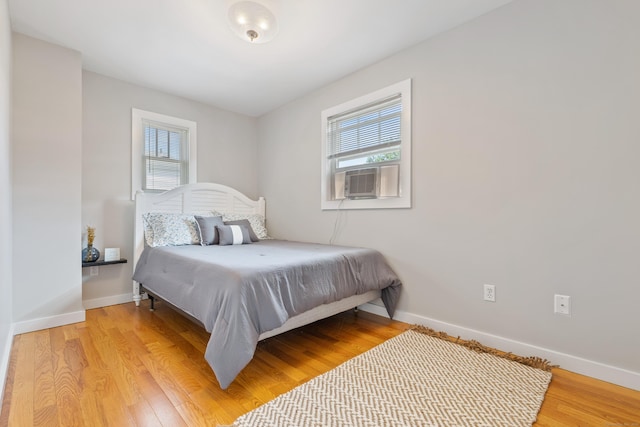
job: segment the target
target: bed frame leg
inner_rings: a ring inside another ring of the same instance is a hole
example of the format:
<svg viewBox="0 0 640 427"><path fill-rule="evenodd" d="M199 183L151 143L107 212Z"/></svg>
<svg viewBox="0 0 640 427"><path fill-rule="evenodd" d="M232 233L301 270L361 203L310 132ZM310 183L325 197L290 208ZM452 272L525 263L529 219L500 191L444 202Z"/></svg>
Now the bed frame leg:
<svg viewBox="0 0 640 427"><path fill-rule="evenodd" d="M137 308L138 306L139 308L142 297L142 296L140 292L140 284L135 281L132 282L133 286L132 288L133 294L133 300Z"/></svg>
<svg viewBox="0 0 640 427"><path fill-rule="evenodd" d="M354 310L353 308L355 314L358 314L359 309L357 305L355 308L354 306Z"/></svg>
<svg viewBox="0 0 640 427"><path fill-rule="evenodd" d="M148 297L150 300L150 311L155 311L154 305L155 299L152 295L148 295Z"/></svg>

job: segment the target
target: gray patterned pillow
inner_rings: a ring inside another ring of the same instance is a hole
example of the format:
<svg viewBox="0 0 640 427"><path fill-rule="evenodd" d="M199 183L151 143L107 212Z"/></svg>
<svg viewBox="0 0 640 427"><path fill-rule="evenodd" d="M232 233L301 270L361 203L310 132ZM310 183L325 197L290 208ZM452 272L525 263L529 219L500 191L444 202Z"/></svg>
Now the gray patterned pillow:
<svg viewBox="0 0 640 427"><path fill-rule="evenodd" d="M153 246L153 229L147 220L143 214L142 220L145 240L147 246Z"/></svg>
<svg viewBox="0 0 640 427"><path fill-rule="evenodd" d="M145 231L145 238L148 245L153 247L162 246L175 246L182 245L199 244L200 242L197 230L197 224L193 215L189 215L173 213L164 213L152 212L143 214L143 220ZM146 234L148 230L150 231L148 235Z"/></svg>
<svg viewBox="0 0 640 427"><path fill-rule="evenodd" d="M246 219L248 220L253 230L259 239L269 239L268 233L265 224L265 219L263 215L259 214L239 214L219 213L223 218L224 222Z"/></svg>

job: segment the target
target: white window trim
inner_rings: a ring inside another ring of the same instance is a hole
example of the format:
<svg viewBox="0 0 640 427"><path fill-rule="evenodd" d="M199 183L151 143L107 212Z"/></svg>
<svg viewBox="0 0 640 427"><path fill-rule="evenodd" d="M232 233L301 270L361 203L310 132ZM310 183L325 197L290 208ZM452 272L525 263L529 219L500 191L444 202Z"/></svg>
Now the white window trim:
<svg viewBox="0 0 640 427"><path fill-rule="evenodd" d="M133 108L132 109L132 192L131 196L134 201L136 193L142 189L142 159L144 152L144 135L143 120L148 120L169 125L188 129L189 141L189 154L188 183L197 183L197 122Z"/></svg>
<svg viewBox="0 0 640 427"><path fill-rule="evenodd" d="M355 209L411 208L411 79L407 79L374 92L322 111L321 118L321 142L322 146L321 177L321 210ZM331 117L363 106L401 92L402 111L401 124L401 132L402 136L399 185L399 197L368 199L354 199L328 200L331 195L332 176L330 164L327 158L327 125L329 117Z"/></svg>

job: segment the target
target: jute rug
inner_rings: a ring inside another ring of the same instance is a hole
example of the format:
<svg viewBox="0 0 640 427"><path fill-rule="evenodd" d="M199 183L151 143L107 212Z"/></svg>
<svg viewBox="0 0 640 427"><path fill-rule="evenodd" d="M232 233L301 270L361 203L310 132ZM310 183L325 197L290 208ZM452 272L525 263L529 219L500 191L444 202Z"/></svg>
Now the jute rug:
<svg viewBox="0 0 640 427"><path fill-rule="evenodd" d="M551 378L550 367L546 360L535 358L522 358L507 354L505 358L491 354L492 350L473 341L465 342L466 346L448 341L446 335L420 327L401 334L288 392L237 419L233 427L268 427L359 426L375 427L386 426L468 426L507 427L530 426L535 421Z"/></svg>

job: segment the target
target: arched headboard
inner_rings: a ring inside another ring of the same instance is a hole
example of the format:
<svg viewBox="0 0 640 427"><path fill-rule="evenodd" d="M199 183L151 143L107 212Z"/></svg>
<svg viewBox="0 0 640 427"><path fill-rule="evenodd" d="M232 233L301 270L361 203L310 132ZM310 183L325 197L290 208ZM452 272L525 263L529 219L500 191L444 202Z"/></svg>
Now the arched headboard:
<svg viewBox="0 0 640 427"><path fill-rule="evenodd" d="M183 213L187 214L214 211L236 214L249 214L256 213L265 216L265 201L262 196L257 200L253 200L237 190L221 184L211 183L196 183L183 185L162 193L147 193L140 191L136 194L134 234L134 243L133 266L134 270L145 244L143 223L142 218L143 214L150 212ZM133 298L138 306L140 300L139 283L133 281Z"/></svg>

